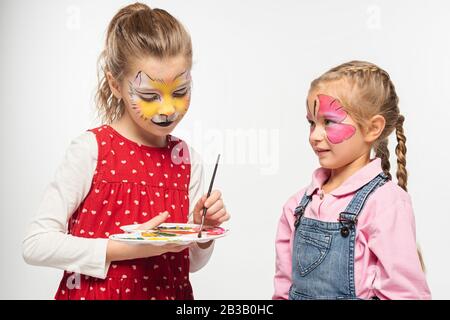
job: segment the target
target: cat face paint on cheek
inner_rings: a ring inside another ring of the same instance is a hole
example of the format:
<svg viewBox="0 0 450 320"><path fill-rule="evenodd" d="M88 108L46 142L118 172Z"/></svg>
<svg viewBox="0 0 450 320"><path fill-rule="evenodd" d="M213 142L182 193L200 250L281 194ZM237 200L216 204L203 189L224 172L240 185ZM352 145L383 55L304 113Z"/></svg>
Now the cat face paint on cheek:
<svg viewBox="0 0 450 320"><path fill-rule="evenodd" d="M173 122L181 115L187 112L190 101L190 93L191 81L189 71L187 70L176 77L171 81L166 83L165 81L152 78L142 71L138 72L133 81L129 81L129 94L131 99L132 107L140 117L147 121L150 117L154 123L161 123L163 118L167 122Z"/></svg>
<svg viewBox="0 0 450 320"><path fill-rule="evenodd" d="M319 107L318 114L326 120L330 121L332 122L326 125L326 129L327 137L330 142L334 144L338 144L350 138L354 135L356 131L355 127L349 124L343 124L342 122L347 118L348 114L343 108L339 101L335 98L327 95L319 94L318 97L319 103Z"/></svg>

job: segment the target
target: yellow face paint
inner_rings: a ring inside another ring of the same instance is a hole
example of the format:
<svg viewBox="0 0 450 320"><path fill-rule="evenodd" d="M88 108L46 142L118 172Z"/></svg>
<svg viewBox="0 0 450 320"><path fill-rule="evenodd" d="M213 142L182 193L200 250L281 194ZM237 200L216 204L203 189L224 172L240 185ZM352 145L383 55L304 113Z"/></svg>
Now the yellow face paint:
<svg viewBox="0 0 450 320"><path fill-rule="evenodd" d="M175 77L172 81L166 82L163 80L153 79L144 72L139 71L133 81L129 81L129 92L133 109L145 120L151 119L152 122L161 126L168 126L180 116L184 115L188 109L190 101L191 80L189 70L188 70Z"/></svg>

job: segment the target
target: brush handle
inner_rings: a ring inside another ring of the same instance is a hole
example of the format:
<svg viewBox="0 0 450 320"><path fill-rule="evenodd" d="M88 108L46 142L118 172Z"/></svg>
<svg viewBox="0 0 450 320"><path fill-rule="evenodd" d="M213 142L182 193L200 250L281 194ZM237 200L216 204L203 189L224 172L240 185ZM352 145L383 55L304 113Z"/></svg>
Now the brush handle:
<svg viewBox="0 0 450 320"><path fill-rule="evenodd" d="M220 153L217 158L213 173L212 178L210 182L210 183L207 194L207 197L208 199L212 191L212 189L214 182L218 166L218 165L220 158ZM207 209L208 208L204 207L202 216L205 216L206 214Z"/></svg>
<svg viewBox="0 0 450 320"><path fill-rule="evenodd" d="M207 194L207 198L209 198L210 194L211 194L213 185L215 178L220 157L220 153L217 158L211 181L210 182L209 188ZM201 223L200 230L198 234L198 238L202 237L201 236L201 233L203 229L205 218L207 211L207 209L205 205L203 209L203 210Z"/></svg>

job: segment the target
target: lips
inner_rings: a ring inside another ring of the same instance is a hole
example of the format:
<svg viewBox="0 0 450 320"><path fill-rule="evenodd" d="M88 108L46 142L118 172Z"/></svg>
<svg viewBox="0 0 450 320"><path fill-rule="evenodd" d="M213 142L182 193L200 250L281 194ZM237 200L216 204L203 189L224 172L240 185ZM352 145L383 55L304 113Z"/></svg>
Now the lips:
<svg viewBox="0 0 450 320"><path fill-rule="evenodd" d="M169 116L165 115L158 115L154 116L151 120L152 123L161 127L166 127L170 126L173 122L175 122L178 117L178 114L176 113L173 114Z"/></svg>
<svg viewBox="0 0 450 320"><path fill-rule="evenodd" d="M156 122L153 120L150 121L153 123L161 127L167 127L171 125L174 121L168 121L160 122Z"/></svg>
<svg viewBox="0 0 450 320"><path fill-rule="evenodd" d="M314 148L315 153L320 156L321 155L323 155L330 151L330 149L316 148Z"/></svg>
<svg viewBox="0 0 450 320"><path fill-rule="evenodd" d="M314 148L314 151L319 152L331 151L330 150L330 149L316 148Z"/></svg>

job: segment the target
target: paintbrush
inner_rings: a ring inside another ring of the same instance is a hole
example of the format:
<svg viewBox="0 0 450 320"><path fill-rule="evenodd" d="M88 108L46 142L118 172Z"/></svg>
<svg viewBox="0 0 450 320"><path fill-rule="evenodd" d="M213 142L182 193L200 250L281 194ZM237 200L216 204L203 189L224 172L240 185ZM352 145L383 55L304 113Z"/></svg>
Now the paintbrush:
<svg viewBox="0 0 450 320"><path fill-rule="evenodd" d="M210 183L207 195L207 198L209 198L211 193L218 165L220 157L220 154L218 154L212 177ZM205 207L204 206L202 216L200 229L198 234L198 238L201 238L202 236L202 232L204 224L207 208Z"/></svg>

